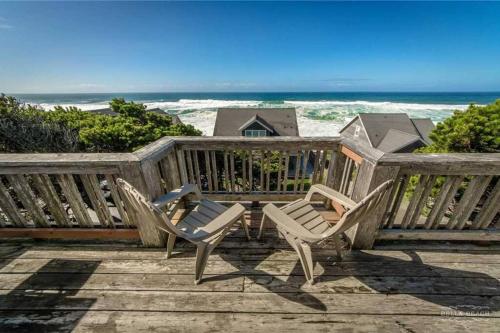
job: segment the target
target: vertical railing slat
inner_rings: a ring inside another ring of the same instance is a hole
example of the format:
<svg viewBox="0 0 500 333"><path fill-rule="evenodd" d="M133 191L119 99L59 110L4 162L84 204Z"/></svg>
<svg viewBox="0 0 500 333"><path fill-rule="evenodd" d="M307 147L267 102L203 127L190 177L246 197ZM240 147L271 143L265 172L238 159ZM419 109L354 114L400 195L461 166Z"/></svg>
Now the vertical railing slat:
<svg viewBox="0 0 500 333"><path fill-rule="evenodd" d="M455 194L463 180L463 176L448 176L445 181L440 190L436 198L433 206L426 220L424 227L426 229L437 229L451 202Z"/></svg>
<svg viewBox="0 0 500 333"><path fill-rule="evenodd" d="M196 183L194 172L192 157L192 151L190 150L186 150L185 153L186 153L187 161L188 173L189 179L189 183L194 184Z"/></svg>
<svg viewBox="0 0 500 333"><path fill-rule="evenodd" d="M479 201L482 195L492 178L492 176L475 176L470 182L452 216L448 223L447 228L452 229L462 230L466 223L468 218Z"/></svg>
<svg viewBox="0 0 500 333"><path fill-rule="evenodd" d="M295 173L294 178L293 193L296 194L298 189L299 183L299 179L301 164L301 159L302 151L298 150L296 155L295 164Z"/></svg>
<svg viewBox="0 0 500 333"><path fill-rule="evenodd" d="M211 170L209 154L209 151L205 150L204 153L205 163L206 177L208 185L208 190L209 192L213 192L212 172Z"/></svg>
<svg viewBox="0 0 500 333"><path fill-rule="evenodd" d="M247 151L242 151L242 188L242 192L247 192L247 174L246 155Z"/></svg>
<svg viewBox="0 0 500 333"><path fill-rule="evenodd" d="M130 227L134 225L129 218L129 217L125 209L123 201L119 194L119 192L116 184L116 180L115 176L106 173L105 177L109 188L110 188L111 196L117 209L124 227Z"/></svg>
<svg viewBox="0 0 500 333"><path fill-rule="evenodd" d="M218 192L219 190L219 182L217 174L218 170L217 169L216 159L215 155L215 151L211 151L210 154L212 164L213 182L215 192Z"/></svg>
<svg viewBox="0 0 500 333"><path fill-rule="evenodd" d="M52 215L57 225L63 227L72 227L69 217L60 200L57 192L49 176L45 174L35 174L31 176L34 184L39 193L43 200L47 205L48 209Z"/></svg>
<svg viewBox="0 0 500 333"><path fill-rule="evenodd" d="M487 228L494 218L496 214L500 211L500 180L498 180L495 186L489 195L487 199L481 209L473 224L472 229L483 229Z"/></svg>
<svg viewBox="0 0 500 333"><path fill-rule="evenodd" d="M39 205L37 201L36 197L28 183L26 179L23 175L6 175L7 179L17 195L22 204L23 204L24 208L28 210L28 214L32 217L33 221L37 227L49 227L50 224L45 213Z"/></svg>
<svg viewBox="0 0 500 333"><path fill-rule="evenodd" d="M236 192L236 188L235 169L235 163L234 152L232 149L230 152L230 174L231 188L231 192L234 193Z"/></svg>
<svg viewBox="0 0 500 333"><path fill-rule="evenodd" d="M278 154L278 168L277 175L276 190L279 194L281 187L281 182L282 164L282 155L283 155L282 151L279 151Z"/></svg>
<svg viewBox="0 0 500 333"><path fill-rule="evenodd" d="M303 164L302 177L301 175L300 191L303 192L304 192L306 176L307 176L307 168L309 157L309 152L307 149L304 153Z"/></svg>
<svg viewBox="0 0 500 333"><path fill-rule="evenodd" d="M101 225L105 227L114 227L114 222L101 189L97 176L94 174L83 174L79 176L84 186L86 192L88 196Z"/></svg>
<svg viewBox="0 0 500 333"><path fill-rule="evenodd" d="M393 187L393 191L397 189L392 207L390 208L389 215L386 228L391 229L393 226L406 191L407 186L409 182L409 178L411 178L407 175L403 175L400 183L398 187L396 183ZM388 198L391 199L392 197Z"/></svg>
<svg viewBox="0 0 500 333"><path fill-rule="evenodd" d="M17 227L24 227L28 226L28 222L24 216L20 212L17 206L0 178L0 206L3 212L7 217L12 224Z"/></svg>
<svg viewBox="0 0 500 333"><path fill-rule="evenodd" d="M290 152L286 151L288 152L285 152L285 163L283 173L283 179L282 190L284 193L287 192L288 179L289 165L290 156Z"/></svg>
<svg viewBox="0 0 500 333"><path fill-rule="evenodd" d="M202 188L200 170L200 166L198 156L198 150L193 150L192 153L193 153L194 167L196 182L197 185L201 192L203 190Z"/></svg>
<svg viewBox="0 0 500 333"><path fill-rule="evenodd" d="M272 152L271 151L267 151L265 152L266 158L266 184L265 189L266 193L269 193L270 189L270 183L271 179L270 178L271 170L271 166Z"/></svg>
<svg viewBox="0 0 500 333"><path fill-rule="evenodd" d="M93 223L89 215L77 186L72 174L61 174L57 175L57 179L62 189L64 195L68 203L72 210L76 220L80 227L93 227Z"/></svg>

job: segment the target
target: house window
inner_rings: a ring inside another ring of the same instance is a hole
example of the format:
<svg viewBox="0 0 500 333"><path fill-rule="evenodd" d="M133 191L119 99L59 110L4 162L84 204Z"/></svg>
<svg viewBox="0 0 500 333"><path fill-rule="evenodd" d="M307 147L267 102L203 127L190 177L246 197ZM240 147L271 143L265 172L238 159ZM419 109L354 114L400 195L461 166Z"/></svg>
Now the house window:
<svg viewBox="0 0 500 333"><path fill-rule="evenodd" d="M360 128L361 129L359 125L357 125L356 124L355 129L354 137L358 137L360 132Z"/></svg>
<svg viewBox="0 0 500 333"><path fill-rule="evenodd" d="M267 131L265 130L245 130L245 136L250 137L260 137L267 136Z"/></svg>

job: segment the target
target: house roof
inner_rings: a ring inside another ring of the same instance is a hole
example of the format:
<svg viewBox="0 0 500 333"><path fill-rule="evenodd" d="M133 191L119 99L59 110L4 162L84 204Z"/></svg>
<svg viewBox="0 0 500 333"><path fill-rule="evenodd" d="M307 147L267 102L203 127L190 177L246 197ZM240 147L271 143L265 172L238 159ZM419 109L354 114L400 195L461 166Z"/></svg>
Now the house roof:
<svg viewBox="0 0 500 333"><path fill-rule="evenodd" d="M392 152L397 150L419 140L425 145L431 143L429 136L430 131L435 127L430 119L410 119L406 113L361 113L355 118L340 131L341 133L357 119L360 119L364 129L372 146L386 152Z"/></svg>
<svg viewBox="0 0 500 333"><path fill-rule="evenodd" d="M394 129L390 129L379 144L377 148L382 151L390 153L398 151L414 143L422 140L419 136L407 133Z"/></svg>
<svg viewBox="0 0 500 333"><path fill-rule="evenodd" d="M415 127L419 133L421 137L425 143L430 144L432 143L432 141L429 137L430 132L436 127L430 118L425 118L423 119L411 119L412 122Z"/></svg>
<svg viewBox="0 0 500 333"><path fill-rule="evenodd" d="M219 108L217 114L214 130L214 136L241 136L242 128L249 125L255 121L259 121L264 127L270 127L277 135L284 136L299 136L296 114L294 108Z"/></svg>
<svg viewBox="0 0 500 333"><path fill-rule="evenodd" d="M276 132L275 131L272 125L271 125L261 117L257 115L256 115L251 118L238 129L241 131L242 131L249 127L249 126L255 122L257 122L263 127L267 130L272 133Z"/></svg>
<svg viewBox="0 0 500 333"><path fill-rule="evenodd" d="M152 112L161 115L168 115L172 117L172 123L175 124L179 124L183 122L180 119L177 115L171 115L167 113L163 110L159 108L152 108L150 109L146 109L147 112ZM90 112L96 114L107 115L112 116L116 116L119 114L110 108L100 108L102 109L86 110L86 112Z"/></svg>

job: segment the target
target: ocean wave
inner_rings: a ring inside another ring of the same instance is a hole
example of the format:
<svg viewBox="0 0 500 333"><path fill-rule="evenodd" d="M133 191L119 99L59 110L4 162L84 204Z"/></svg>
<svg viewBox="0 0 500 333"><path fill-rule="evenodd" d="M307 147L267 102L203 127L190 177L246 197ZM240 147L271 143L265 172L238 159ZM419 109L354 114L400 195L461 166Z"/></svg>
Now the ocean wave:
<svg viewBox="0 0 500 333"><path fill-rule="evenodd" d="M441 121L452 114L454 110L464 110L469 105L431 104L361 101L337 101L333 100L315 101L295 101L287 100L279 102L275 101L245 100L192 99L180 99L176 101L135 101L144 103L149 108L159 108L170 114L177 114L184 123L191 124L202 131L206 135L212 135L215 122L217 108L224 107L296 107L299 130L302 136L332 136L337 135L342 127L360 113L408 113L411 118L430 118L435 122ZM69 106L75 106L85 110L104 108L109 107L108 103L103 101L96 103L51 104L45 103L38 105L47 110L53 109L54 105Z"/></svg>
<svg viewBox="0 0 500 333"><path fill-rule="evenodd" d="M214 109L224 107L244 107L257 106L262 103L261 101L245 100L227 100L205 99L181 99L177 101L146 102L145 104L151 108L156 108L178 110L208 109Z"/></svg>
<svg viewBox="0 0 500 333"><path fill-rule="evenodd" d="M399 110L403 109L418 110L449 110L464 109L468 107L468 105L444 104L432 104L410 103L386 102L357 101L356 101L283 101L287 104L298 106L315 107L323 107L346 106L364 106L376 108L391 109Z"/></svg>

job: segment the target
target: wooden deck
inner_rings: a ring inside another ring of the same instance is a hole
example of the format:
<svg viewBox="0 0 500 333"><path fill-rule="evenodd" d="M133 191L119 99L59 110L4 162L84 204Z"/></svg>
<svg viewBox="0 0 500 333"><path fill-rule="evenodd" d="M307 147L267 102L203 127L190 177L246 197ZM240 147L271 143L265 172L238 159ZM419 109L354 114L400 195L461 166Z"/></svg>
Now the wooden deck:
<svg viewBox="0 0 500 333"><path fill-rule="evenodd" d="M328 243L315 250L317 282L314 286L307 285L297 256L273 230L267 230L263 241L245 241L241 231L235 230L220 245L210 258L203 283L197 286L193 285L194 263L194 250L187 242L178 242L173 259L165 260L165 250L143 248L134 242L111 243L7 241L0 245L0 332L43 332L48 331L97 332L195 332L295 331L306 332L320 331L365 332L415 332L458 331L497 332L500 325L500 249L496 244L485 247L470 245L459 251L452 251L446 246L385 244L377 246L375 250L357 251L346 254L343 262L335 262L333 250Z"/></svg>

